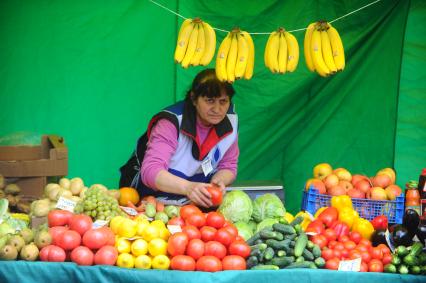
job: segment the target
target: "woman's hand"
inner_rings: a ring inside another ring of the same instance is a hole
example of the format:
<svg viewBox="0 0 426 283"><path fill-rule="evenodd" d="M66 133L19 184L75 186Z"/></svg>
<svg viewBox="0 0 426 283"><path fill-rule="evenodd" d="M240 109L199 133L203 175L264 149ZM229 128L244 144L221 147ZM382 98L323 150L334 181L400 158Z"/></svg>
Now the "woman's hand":
<svg viewBox="0 0 426 283"><path fill-rule="evenodd" d="M224 182L221 180L213 180L213 178L211 182L219 187L220 187L221 190L223 195L225 195L226 191L226 187Z"/></svg>
<svg viewBox="0 0 426 283"><path fill-rule="evenodd" d="M187 197L192 201L198 205L205 207L211 207L212 205L211 198L209 193L206 188L210 186L210 184L204 183L195 183L193 182L188 188L186 194Z"/></svg>

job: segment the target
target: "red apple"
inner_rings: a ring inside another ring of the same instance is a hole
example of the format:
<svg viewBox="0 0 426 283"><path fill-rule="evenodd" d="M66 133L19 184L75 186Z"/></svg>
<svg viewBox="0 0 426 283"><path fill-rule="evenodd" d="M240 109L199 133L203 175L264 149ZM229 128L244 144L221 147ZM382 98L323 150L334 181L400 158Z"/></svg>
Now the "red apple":
<svg viewBox="0 0 426 283"><path fill-rule="evenodd" d="M372 182L374 187L380 187L384 188L390 185L391 185L391 178L386 174L380 174L373 177Z"/></svg>
<svg viewBox="0 0 426 283"><path fill-rule="evenodd" d="M352 175L352 178L351 183L354 185L358 182L362 180L367 180L367 181L369 180L367 176L358 174L354 174L356 175Z"/></svg>
<svg viewBox="0 0 426 283"><path fill-rule="evenodd" d="M339 179L336 174L331 174L327 176L324 180L325 181L323 181L327 189L337 185L339 183Z"/></svg>
<svg viewBox="0 0 426 283"><path fill-rule="evenodd" d="M385 190L387 197L390 200L395 200L397 196L401 195L402 191L400 187L397 185L391 185L387 187L386 186Z"/></svg>
<svg viewBox="0 0 426 283"><path fill-rule="evenodd" d="M305 190L310 190L308 189L312 186L316 189L317 189L320 194L324 194L326 193L326 189L325 185L322 181L322 180L314 178L312 178L307 181L305 186Z"/></svg>
<svg viewBox="0 0 426 283"><path fill-rule="evenodd" d="M376 175L385 174L389 176L391 180L391 184L394 184L396 180L396 176L395 171L391 168L386 168L379 170L376 174Z"/></svg>
<svg viewBox="0 0 426 283"><path fill-rule="evenodd" d="M338 184L338 185L342 186L345 190L346 192L351 189L353 189L353 185L348 181L342 180L340 180Z"/></svg>
<svg viewBox="0 0 426 283"><path fill-rule="evenodd" d="M371 185L370 181L366 178L366 179L361 180L357 182L354 186L354 188L361 191L365 194L367 193L372 186Z"/></svg>
<svg viewBox="0 0 426 283"><path fill-rule="evenodd" d="M323 179L327 176L332 173L333 170L330 164L326 163L320 163L315 166L313 170L313 174L314 178Z"/></svg>
<svg viewBox="0 0 426 283"><path fill-rule="evenodd" d="M383 188L379 187L373 187L368 191L367 195L367 198L369 198L373 200L387 200L387 197L386 192Z"/></svg>
<svg viewBox="0 0 426 283"><path fill-rule="evenodd" d="M346 192L348 196L350 196L352 198L365 198L365 193L360 190L358 190L354 188L353 188L351 189L350 189Z"/></svg>
<svg viewBox="0 0 426 283"><path fill-rule="evenodd" d="M339 180L343 180L351 182L350 181L352 180L352 176L350 172L347 169L343 168L338 168L334 170L333 173L334 174L338 176Z"/></svg>
<svg viewBox="0 0 426 283"><path fill-rule="evenodd" d="M346 193L345 187L344 189L341 185L335 185L333 186L332 187L327 189L328 194L332 196L334 196L345 195Z"/></svg>

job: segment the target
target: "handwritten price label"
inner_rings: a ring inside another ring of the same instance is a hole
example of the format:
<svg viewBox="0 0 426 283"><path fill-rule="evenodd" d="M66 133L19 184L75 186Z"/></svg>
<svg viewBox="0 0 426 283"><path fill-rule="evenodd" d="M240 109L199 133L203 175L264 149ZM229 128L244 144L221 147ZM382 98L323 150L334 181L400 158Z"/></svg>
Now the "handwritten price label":
<svg viewBox="0 0 426 283"><path fill-rule="evenodd" d="M134 216L135 216L139 213L134 209L129 207L126 207L120 206L121 209L129 215Z"/></svg>
<svg viewBox="0 0 426 283"><path fill-rule="evenodd" d="M103 220L96 220L92 225L92 229L95 229L103 227L107 225L109 221Z"/></svg>
<svg viewBox="0 0 426 283"><path fill-rule="evenodd" d="M360 271L361 265L361 258L356 258L358 259L350 260L340 261L338 269L340 271Z"/></svg>
<svg viewBox="0 0 426 283"><path fill-rule="evenodd" d="M179 232L182 232L181 226L177 225L167 225L168 230L169 230L172 235Z"/></svg>
<svg viewBox="0 0 426 283"><path fill-rule="evenodd" d="M66 210L72 212L74 212L74 209L76 205L76 202L62 197L61 196L57 202L56 207L56 208L63 209L61 210Z"/></svg>

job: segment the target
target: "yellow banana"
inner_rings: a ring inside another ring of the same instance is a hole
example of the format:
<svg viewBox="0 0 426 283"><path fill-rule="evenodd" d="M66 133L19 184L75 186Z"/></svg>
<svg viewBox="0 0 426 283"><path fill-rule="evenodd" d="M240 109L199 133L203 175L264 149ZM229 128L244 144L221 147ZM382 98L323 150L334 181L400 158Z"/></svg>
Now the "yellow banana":
<svg viewBox="0 0 426 283"><path fill-rule="evenodd" d="M279 38L279 42L278 61L278 70L280 74L284 74L286 72L287 68L287 44L283 30L278 33Z"/></svg>
<svg viewBox="0 0 426 283"><path fill-rule="evenodd" d="M293 72L297 67L299 59L299 46L295 36L288 32L284 32L285 37L287 44L288 53L287 70L289 72Z"/></svg>
<svg viewBox="0 0 426 283"><path fill-rule="evenodd" d="M183 68L187 68L188 67L195 52L197 46L198 32L198 24L193 23L194 27L190 37L189 40L187 49L184 57L181 63L181 64Z"/></svg>
<svg viewBox="0 0 426 283"><path fill-rule="evenodd" d="M192 19L186 19L182 24L179 32L176 46L175 51L174 58L177 63L181 63L185 55L186 50L188 45L188 42L194 26L192 23Z"/></svg>
<svg viewBox="0 0 426 283"><path fill-rule="evenodd" d="M272 68L269 66L271 66L269 62L269 55L270 47L272 39L272 34L275 32L272 32L269 36L265 47L264 56L264 61L265 65L268 69Z"/></svg>
<svg viewBox="0 0 426 283"><path fill-rule="evenodd" d="M333 53L334 62L337 69L339 71L343 70L345 67L345 58L343 45L340 37L339 34L336 29L329 24L328 23L329 28L327 31L330 40L331 46Z"/></svg>
<svg viewBox="0 0 426 283"><path fill-rule="evenodd" d="M279 42L279 33L275 31L271 34L271 41L269 42L269 46L267 54L268 58L267 59L269 65L270 70L274 73L276 73L279 71L278 62Z"/></svg>
<svg viewBox="0 0 426 283"><path fill-rule="evenodd" d="M248 47L248 56L246 70L245 68L244 78L247 80L251 79L252 75L253 77L254 63L254 44L252 39L250 35L246 31L242 31L241 34L245 39Z"/></svg>
<svg viewBox="0 0 426 283"><path fill-rule="evenodd" d="M238 48L238 44L237 33L235 32L231 32L232 41L231 42L231 46L229 51L227 60L226 64L227 76L227 81L232 84L235 80L235 68L237 60Z"/></svg>
<svg viewBox="0 0 426 283"><path fill-rule="evenodd" d="M330 71L326 65L323 58L321 40L321 35L319 30L314 30L312 34L311 45L311 54L313 63L318 74L324 77L328 76L330 73Z"/></svg>
<svg viewBox="0 0 426 283"><path fill-rule="evenodd" d="M312 60L311 52L311 48L312 34L315 28L316 23L312 23L310 24L309 24L306 30L304 40L304 49L305 61L308 68L311 72L314 72L315 71L315 67Z"/></svg>
<svg viewBox="0 0 426 283"><path fill-rule="evenodd" d="M195 66L201 65L200 64L200 60L205 50L205 34L204 29L202 23L197 23L198 31L197 43L196 48L194 54L191 59L190 64L190 65Z"/></svg>
<svg viewBox="0 0 426 283"><path fill-rule="evenodd" d="M216 47L216 36L215 32L211 26L207 23L206 22L202 22L203 28L204 28L205 40L205 50L200 60L200 65L206 66L210 63L214 55Z"/></svg>
<svg viewBox="0 0 426 283"><path fill-rule="evenodd" d="M323 30L321 32L320 30L321 38L321 44L324 61L328 68L332 73L336 73L337 71L333 58L333 56L329 38L327 32L328 31Z"/></svg>
<svg viewBox="0 0 426 283"><path fill-rule="evenodd" d="M226 81L227 79L226 63L227 61L229 50L231 46L232 39L231 37L231 33L228 33L227 35L220 44L216 58L216 66L215 66L217 78L221 81Z"/></svg>
<svg viewBox="0 0 426 283"><path fill-rule="evenodd" d="M249 50L248 44L245 37L239 32L235 35L237 35L238 47L237 60L235 68L235 79L239 79L243 77L246 69L248 60Z"/></svg>

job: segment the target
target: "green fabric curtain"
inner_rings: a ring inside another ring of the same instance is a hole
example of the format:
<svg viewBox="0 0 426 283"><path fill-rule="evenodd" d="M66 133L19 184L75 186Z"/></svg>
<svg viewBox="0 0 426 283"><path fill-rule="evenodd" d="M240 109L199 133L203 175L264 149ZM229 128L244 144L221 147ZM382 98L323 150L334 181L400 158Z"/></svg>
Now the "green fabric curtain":
<svg viewBox="0 0 426 283"><path fill-rule="evenodd" d="M7 0L0 3L0 102L0 135L21 131L59 134L64 136L70 150L69 177L81 176L87 184L102 183L112 188L118 186L118 167L127 160L139 136L144 132L150 117L163 107L183 98L192 78L202 67L183 69L172 61L177 32L183 20L146 0L132 1L37 1L19 2ZM271 74L263 65L263 51L268 35L253 35L256 51L255 74L252 80L235 82L236 95L234 102L240 117L240 155L238 180L280 180L285 188L287 209L293 212L299 211L304 183L311 176L314 164L327 161L334 167L344 167L352 172L372 175L382 167L396 167L399 186L417 176L426 159L425 136L426 113L421 107L424 96L424 72L419 71L425 66L424 22L425 6L421 1L388 0L380 2L334 23L342 38L345 47L347 64L345 71L329 78L322 78L308 71L303 58L303 31L294 32L300 46L301 56L297 70L293 74L279 75ZM269 32L281 26L289 30L303 28L315 20L332 20L371 2L366 0L310 1L161 1L157 1L186 17L200 17L215 27L227 30L237 26L249 32ZM217 47L226 33L217 30Z"/></svg>

